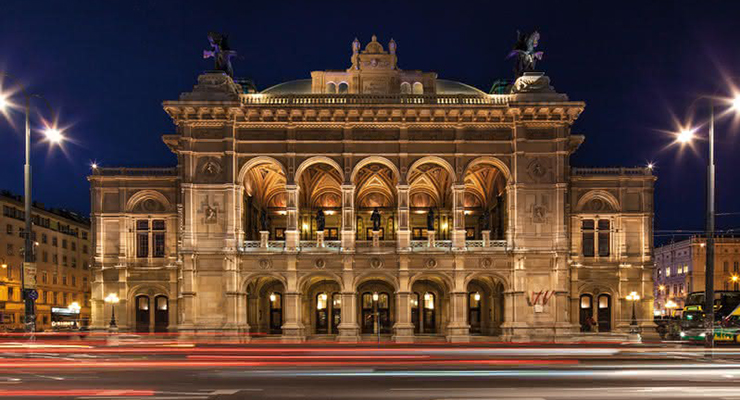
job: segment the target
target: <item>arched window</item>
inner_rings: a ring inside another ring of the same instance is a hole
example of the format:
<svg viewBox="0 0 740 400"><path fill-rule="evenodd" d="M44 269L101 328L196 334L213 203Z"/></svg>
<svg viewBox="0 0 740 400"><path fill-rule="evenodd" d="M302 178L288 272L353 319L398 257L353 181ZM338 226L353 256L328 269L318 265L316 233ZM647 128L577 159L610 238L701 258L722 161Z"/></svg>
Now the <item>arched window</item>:
<svg viewBox="0 0 740 400"><path fill-rule="evenodd" d="M154 317L155 321L155 332L166 332L168 327L169 321L169 306L168 299L165 295L160 295L155 297L154 301L155 305L155 313Z"/></svg>
<svg viewBox="0 0 740 400"><path fill-rule="evenodd" d="M332 94L337 93L337 85L333 82L328 82L326 85L326 93L328 94Z"/></svg>
<svg viewBox="0 0 740 400"><path fill-rule="evenodd" d="M415 82L413 85L413 94L422 94L424 93L424 89L423 84L419 82Z"/></svg>
<svg viewBox="0 0 740 400"><path fill-rule="evenodd" d="M611 329L611 296L608 294L600 294L598 297L598 307L597 318L598 328L599 332L609 332Z"/></svg>
<svg viewBox="0 0 740 400"><path fill-rule="evenodd" d="M400 93L403 94L410 94L412 90L411 87L411 85L407 82L402 82L400 86Z"/></svg>
<svg viewBox="0 0 740 400"><path fill-rule="evenodd" d="M348 91L348 84L345 82L341 82L340 84L339 82L338 88L337 90L339 94L346 94Z"/></svg>
<svg viewBox="0 0 740 400"><path fill-rule="evenodd" d="M481 293L476 291L469 293L468 298L468 302L469 308L468 313L470 329L470 333L481 333Z"/></svg>
<svg viewBox="0 0 740 400"><path fill-rule="evenodd" d="M136 332L149 332L150 320L150 300L148 296L144 295L140 295L136 297Z"/></svg>
<svg viewBox="0 0 740 400"><path fill-rule="evenodd" d="M593 296L589 294L581 294L580 299L579 310L580 308L579 320L581 327L581 331L591 331L592 327L593 317Z"/></svg>
<svg viewBox="0 0 740 400"><path fill-rule="evenodd" d="M328 332L328 295L324 292L316 294L316 333L321 334L327 334Z"/></svg>
<svg viewBox="0 0 740 400"><path fill-rule="evenodd" d="M334 293L332 296L332 309L331 311L332 315L332 319L331 323L332 327L332 332L337 333L338 331L338 327L341 322L341 313L342 301L340 293Z"/></svg>
<svg viewBox="0 0 740 400"><path fill-rule="evenodd" d="M282 331L282 294L278 292L274 292L269 295L269 305L270 313L269 317L270 329L270 333L276 334L280 334Z"/></svg>

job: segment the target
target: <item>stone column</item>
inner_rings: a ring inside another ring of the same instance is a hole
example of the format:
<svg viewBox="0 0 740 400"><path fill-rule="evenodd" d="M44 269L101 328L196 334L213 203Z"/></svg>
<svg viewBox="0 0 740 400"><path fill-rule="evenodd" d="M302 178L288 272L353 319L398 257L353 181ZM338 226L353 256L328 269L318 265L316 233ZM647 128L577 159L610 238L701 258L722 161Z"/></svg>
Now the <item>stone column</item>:
<svg viewBox="0 0 740 400"><path fill-rule="evenodd" d="M260 231L260 248L266 249L267 247L268 249L269 233L271 232L267 231Z"/></svg>
<svg viewBox="0 0 740 400"><path fill-rule="evenodd" d="M290 185L286 185L287 199L287 205L286 209L287 215L287 224L285 234L285 248L289 251L295 251L298 247L300 239L300 230L298 218L299 214L298 203L299 186L292 184Z"/></svg>
<svg viewBox="0 0 740 400"><path fill-rule="evenodd" d="M316 244L317 248L323 248L325 247L324 236L324 232L323 230L321 231L316 231Z"/></svg>
<svg viewBox="0 0 740 400"><path fill-rule="evenodd" d="M179 302L179 306L182 310L182 320L177 328L182 331L194 330L195 326L195 269L196 257L193 255L188 254L183 256L183 264L178 279L180 288L179 290L181 298Z"/></svg>
<svg viewBox="0 0 740 400"><path fill-rule="evenodd" d="M355 209L354 207L355 185L341 185L342 195L342 211L341 246L344 251L353 251L355 248L356 227L355 226Z"/></svg>
<svg viewBox="0 0 740 400"><path fill-rule="evenodd" d="M411 321L411 293L407 291L400 291L396 293L396 322L393 328L394 333L392 338L395 342L402 343L412 343L414 340L414 326Z"/></svg>
<svg viewBox="0 0 740 400"><path fill-rule="evenodd" d="M489 230L485 230L481 232L482 234L482 242L484 243L481 245L485 248L490 247L490 235L491 231Z"/></svg>
<svg viewBox="0 0 740 400"><path fill-rule="evenodd" d="M463 250L465 247L465 232L464 199L465 185L452 185L453 199L453 220L452 243L453 250Z"/></svg>
<svg viewBox="0 0 740 400"><path fill-rule="evenodd" d="M450 305L451 303L450 322L447 328L447 340L450 342L466 342L470 341L469 331L470 327L467 321L467 292L456 291L450 294Z"/></svg>
<svg viewBox="0 0 740 400"><path fill-rule="evenodd" d="M411 246L411 235L410 226L409 189L409 185L398 185L397 188L398 216L397 247L399 251L409 251Z"/></svg>
<svg viewBox="0 0 740 400"><path fill-rule="evenodd" d="M337 341L344 342L359 342L359 327L357 321L357 294L353 291L346 291L341 294L342 303L341 308L341 321L338 327L339 333L337 337Z"/></svg>

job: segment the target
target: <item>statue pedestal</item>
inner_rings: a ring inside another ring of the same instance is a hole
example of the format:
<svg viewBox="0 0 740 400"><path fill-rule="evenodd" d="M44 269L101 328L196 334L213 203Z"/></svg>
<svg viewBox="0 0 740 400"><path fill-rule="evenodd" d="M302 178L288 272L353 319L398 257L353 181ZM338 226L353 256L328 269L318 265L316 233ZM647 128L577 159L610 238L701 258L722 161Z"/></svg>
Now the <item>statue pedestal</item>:
<svg viewBox="0 0 740 400"><path fill-rule="evenodd" d="M378 248L379 246L379 236L380 232L378 231L372 231L373 238L372 239L372 245L374 248Z"/></svg>
<svg viewBox="0 0 740 400"><path fill-rule="evenodd" d="M316 232L317 246L318 248L322 248L325 247L324 238L324 233L326 233L322 230L323 231L318 231Z"/></svg>
<svg viewBox="0 0 740 400"><path fill-rule="evenodd" d="M485 248L490 247L490 235L491 231L489 230L485 230L481 232L482 234L483 247Z"/></svg>
<svg viewBox="0 0 740 400"><path fill-rule="evenodd" d="M268 247L269 233L271 232L267 231L260 231L260 248L266 248Z"/></svg>
<svg viewBox="0 0 740 400"><path fill-rule="evenodd" d="M430 248L434 248L435 246L435 236L436 232L432 230L428 231L427 230L428 240L428 247Z"/></svg>

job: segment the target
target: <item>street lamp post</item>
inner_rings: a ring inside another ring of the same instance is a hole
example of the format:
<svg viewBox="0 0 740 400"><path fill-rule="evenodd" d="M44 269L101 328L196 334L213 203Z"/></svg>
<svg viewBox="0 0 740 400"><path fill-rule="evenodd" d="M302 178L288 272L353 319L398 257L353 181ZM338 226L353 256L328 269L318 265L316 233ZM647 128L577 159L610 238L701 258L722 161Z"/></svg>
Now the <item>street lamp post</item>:
<svg viewBox="0 0 740 400"><path fill-rule="evenodd" d="M636 291L632 291L626 298L627 300L632 302L632 313L630 325L630 334L639 334L639 328L636 317L636 304L640 299L640 295Z"/></svg>
<svg viewBox="0 0 740 400"><path fill-rule="evenodd" d="M25 227L24 236L24 263L21 269L21 289L25 307L25 327L27 332L35 332L35 314L34 299L37 295L35 292L35 283L26 288L26 269L35 271L35 251L32 238L32 206L31 187L32 183L31 176L31 132L30 121L31 99L35 97L47 100L39 94L28 93L22 85L20 92L24 99L25 123L25 149L24 182ZM46 127L44 132L48 140L53 143L57 143L64 139L60 131L52 127ZM5 95L0 94L0 110L4 111L10 105ZM4 77L13 78L8 73L0 73L0 76ZM27 278L31 279L35 279L35 275ZM46 104L51 108L47 102Z"/></svg>
<svg viewBox="0 0 740 400"><path fill-rule="evenodd" d="M111 293L105 298L105 302L111 304L111 311L112 309L111 319L109 325L109 329L112 330L118 329L117 328L115 317L115 304L117 304L120 300L116 293Z"/></svg>
<svg viewBox="0 0 740 400"><path fill-rule="evenodd" d="M704 306L705 324L708 331L706 335L706 347L713 347L714 327L714 301L715 237L715 163L714 159L715 153L714 145L715 123L715 106L716 92L714 96L699 96L691 106L699 100L708 100L709 106L708 147L706 205L705 221L706 231L706 257L705 280L705 302ZM684 129L677 135L677 141L684 144L693 140L695 129ZM731 101L731 110L740 111L740 95L736 95Z"/></svg>

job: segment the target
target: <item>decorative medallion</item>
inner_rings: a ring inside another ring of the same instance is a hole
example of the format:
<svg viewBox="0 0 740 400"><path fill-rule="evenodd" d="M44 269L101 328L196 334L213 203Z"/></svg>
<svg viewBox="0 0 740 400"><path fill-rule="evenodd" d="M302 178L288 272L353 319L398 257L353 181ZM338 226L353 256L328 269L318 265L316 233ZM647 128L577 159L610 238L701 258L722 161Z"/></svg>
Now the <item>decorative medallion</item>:
<svg viewBox="0 0 740 400"><path fill-rule="evenodd" d="M220 176L222 171L222 167L220 162L217 158L213 157L206 157L201 163L199 170L201 175L205 180L210 181L217 180Z"/></svg>
<svg viewBox="0 0 740 400"><path fill-rule="evenodd" d="M430 258L426 260L424 264L426 268L431 269L433 269L437 267L437 260L433 258Z"/></svg>
<svg viewBox="0 0 740 400"><path fill-rule="evenodd" d="M535 205L532 207L533 217L533 222L536 223L545 223L546 221L547 210L545 206L541 205Z"/></svg>
<svg viewBox="0 0 740 400"><path fill-rule="evenodd" d="M315 267L319 269L323 269L326 265L326 263L324 259L323 259L320 258L315 261Z"/></svg>
<svg viewBox="0 0 740 400"><path fill-rule="evenodd" d="M260 259L259 262L259 268L263 270L267 270L272 268L272 264L271 260L267 259Z"/></svg>
<svg viewBox="0 0 740 400"><path fill-rule="evenodd" d="M540 180L546 175L548 170L546 166L542 162L540 159L536 158L528 165L527 170L530 177L536 181Z"/></svg>
<svg viewBox="0 0 740 400"><path fill-rule="evenodd" d="M480 260L480 264L482 268L490 268L493 264L493 262L491 258L484 258Z"/></svg>
<svg viewBox="0 0 740 400"><path fill-rule="evenodd" d="M205 210L205 223L210 224L215 224L217 221L217 210L213 207L206 205Z"/></svg>
<svg viewBox="0 0 740 400"><path fill-rule="evenodd" d="M370 260L370 266L375 269L379 269L383 267L383 262L381 259L377 258L374 258Z"/></svg>

